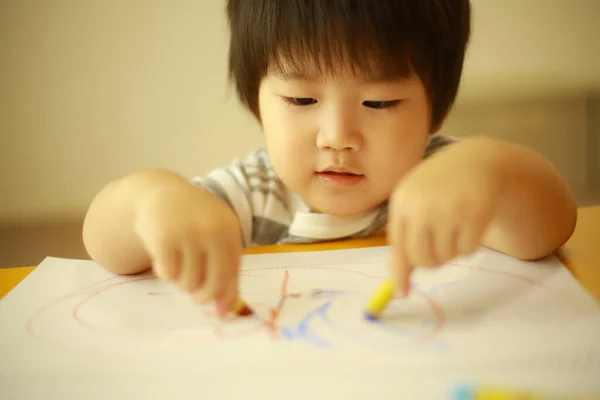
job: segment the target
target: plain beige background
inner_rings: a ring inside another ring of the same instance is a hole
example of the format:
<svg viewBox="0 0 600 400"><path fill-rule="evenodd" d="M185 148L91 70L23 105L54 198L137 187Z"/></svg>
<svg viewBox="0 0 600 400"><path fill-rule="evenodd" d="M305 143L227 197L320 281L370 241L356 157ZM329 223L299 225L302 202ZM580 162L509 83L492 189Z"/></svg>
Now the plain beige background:
<svg viewBox="0 0 600 400"><path fill-rule="evenodd" d="M29 233L22 233L16 246L14 230L24 226L60 225L62 221L79 221L95 193L108 181L138 169L156 167L169 168L188 176L204 173L263 144L259 126L239 104L225 78L228 37L224 16L225 0L0 0L0 243L0 257L10 252L27 253ZM485 134L512 140L534 148L554 162L572 186L580 204L595 202L600 173L599 108L600 70L600 46L597 41L600 0L473 0L473 34L466 62L463 83L455 109L442 132L460 136ZM67 240L77 240L76 228ZM47 236L63 242L55 232Z"/></svg>

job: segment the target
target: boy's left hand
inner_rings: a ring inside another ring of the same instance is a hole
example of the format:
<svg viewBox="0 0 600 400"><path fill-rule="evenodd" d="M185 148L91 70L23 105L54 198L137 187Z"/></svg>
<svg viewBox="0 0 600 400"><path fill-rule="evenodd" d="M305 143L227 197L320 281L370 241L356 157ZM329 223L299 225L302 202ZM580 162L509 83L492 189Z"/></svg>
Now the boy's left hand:
<svg viewBox="0 0 600 400"><path fill-rule="evenodd" d="M440 152L413 168L397 185L390 199L389 210L388 238L392 252L390 263L391 274L401 294L408 295L410 275L415 266L436 267L458 256L470 254L479 248L485 233L495 214L501 192L501 184L497 173L478 162L474 166L472 157L462 157L459 151Z"/></svg>

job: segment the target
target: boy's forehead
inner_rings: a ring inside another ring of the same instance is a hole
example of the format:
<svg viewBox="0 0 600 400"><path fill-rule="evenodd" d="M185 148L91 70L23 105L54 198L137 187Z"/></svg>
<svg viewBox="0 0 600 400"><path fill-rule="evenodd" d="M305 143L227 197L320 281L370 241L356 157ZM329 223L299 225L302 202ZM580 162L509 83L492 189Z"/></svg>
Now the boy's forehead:
<svg viewBox="0 0 600 400"><path fill-rule="evenodd" d="M366 83L374 83L394 81L404 81L415 77L414 73L411 68L406 67L402 68L395 68L385 67L381 62L361 63L359 65L345 61L339 61L332 63L317 62L313 59L305 58L300 61L297 57L293 60L280 58L272 62L268 65L267 76L273 77L285 80L295 80L320 82L342 77Z"/></svg>

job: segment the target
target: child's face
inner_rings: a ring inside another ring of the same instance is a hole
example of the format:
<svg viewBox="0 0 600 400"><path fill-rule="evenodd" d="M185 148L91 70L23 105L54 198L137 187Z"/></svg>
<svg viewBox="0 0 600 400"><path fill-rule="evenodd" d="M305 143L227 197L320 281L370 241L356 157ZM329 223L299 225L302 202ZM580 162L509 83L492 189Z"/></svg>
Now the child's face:
<svg viewBox="0 0 600 400"><path fill-rule="evenodd" d="M262 82L259 91L259 109L268 152L275 171L284 184L303 198L313 210L338 216L359 214L387 200L395 186L405 173L423 158L429 135L430 108L425 89L421 81L415 78L398 81L366 81L347 72L341 72L332 77L320 76L309 70L298 76L283 76L271 72Z"/></svg>

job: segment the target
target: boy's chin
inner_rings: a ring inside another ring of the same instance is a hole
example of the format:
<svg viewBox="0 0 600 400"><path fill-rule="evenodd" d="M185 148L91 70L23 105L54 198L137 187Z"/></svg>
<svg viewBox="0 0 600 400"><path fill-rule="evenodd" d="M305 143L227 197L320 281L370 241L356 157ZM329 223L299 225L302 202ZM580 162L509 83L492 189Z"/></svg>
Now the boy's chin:
<svg viewBox="0 0 600 400"><path fill-rule="evenodd" d="M359 215L369 211L377 206L358 202L354 203L347 201L316 201L310 205L310 211L314 213L321 213L339 217L347 217Z"/></svg>

